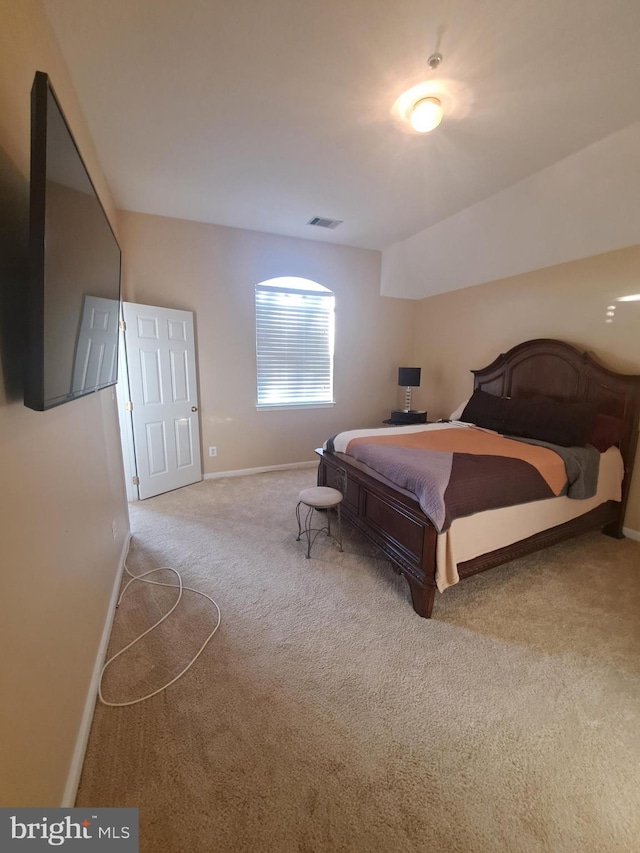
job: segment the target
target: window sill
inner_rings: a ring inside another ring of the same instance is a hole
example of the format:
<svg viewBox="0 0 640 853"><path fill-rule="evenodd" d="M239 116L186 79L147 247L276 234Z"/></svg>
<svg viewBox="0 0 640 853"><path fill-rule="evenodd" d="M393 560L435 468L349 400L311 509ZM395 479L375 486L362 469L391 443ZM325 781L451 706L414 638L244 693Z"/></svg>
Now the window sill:
<svg viewBox="0 0 640 853"><path fill-rule="evenodd" d="M256 411L291 411L303 409L309 409L330 408L336 405L335 401L331 402L321 403L308 403L279 405L256 405Z"/></svg>

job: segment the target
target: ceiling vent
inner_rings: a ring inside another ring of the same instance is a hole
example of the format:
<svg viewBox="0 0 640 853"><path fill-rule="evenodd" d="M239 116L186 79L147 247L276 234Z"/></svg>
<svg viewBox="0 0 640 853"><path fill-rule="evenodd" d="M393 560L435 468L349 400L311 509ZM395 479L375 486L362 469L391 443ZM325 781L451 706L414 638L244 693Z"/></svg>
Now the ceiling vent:
<svg viewBox="0 0 640 853"><path fill-rule="evenodd" d="M339 225L343 224L343 220L339 220L331 219L320 217L314 217L309 220L307 224L314 226L331 229L336 229Z"/></svg>

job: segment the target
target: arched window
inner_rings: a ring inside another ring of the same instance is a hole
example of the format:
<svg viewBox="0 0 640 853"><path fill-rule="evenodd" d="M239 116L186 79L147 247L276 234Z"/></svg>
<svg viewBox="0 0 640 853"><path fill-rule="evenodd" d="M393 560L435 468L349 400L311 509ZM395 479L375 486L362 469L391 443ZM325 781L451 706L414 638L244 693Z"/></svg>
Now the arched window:
<svg viewBox="0 0 640 853"><path fill-rule="evenodd" d="M307 279L292 277L281 277L262 282L255 286L257 375L257 408L324 405L333 404L333 368L335 296L326 287Z"/></svg>

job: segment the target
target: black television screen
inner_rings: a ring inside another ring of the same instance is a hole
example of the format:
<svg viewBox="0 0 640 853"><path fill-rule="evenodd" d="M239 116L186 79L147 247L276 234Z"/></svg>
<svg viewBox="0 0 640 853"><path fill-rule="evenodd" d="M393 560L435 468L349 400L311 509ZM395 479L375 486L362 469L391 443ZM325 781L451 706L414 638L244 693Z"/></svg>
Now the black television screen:
<svg viewBox="0 0 640 853"><path fill-rule="evenodd" d="M26 406L42 411L115 384L117 380L118 333L121 253L116 239L53 90L45 73L37 71L31 93L31 158L28 329L24 401Z"/></svg>

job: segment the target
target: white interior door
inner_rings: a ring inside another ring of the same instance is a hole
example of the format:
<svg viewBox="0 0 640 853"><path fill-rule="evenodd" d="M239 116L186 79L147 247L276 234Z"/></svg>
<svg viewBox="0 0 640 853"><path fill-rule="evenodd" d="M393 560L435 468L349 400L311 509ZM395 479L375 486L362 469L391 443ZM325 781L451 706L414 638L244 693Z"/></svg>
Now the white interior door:
<svg viewBox="0 0 640 853"><path fill-rule="evenodd" d="M202 480L193 313L185 311L123 302L123 310L132 413L133 434L139 483L139 497L143 499Z"/></svg>

